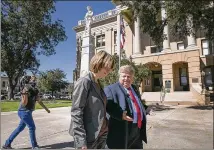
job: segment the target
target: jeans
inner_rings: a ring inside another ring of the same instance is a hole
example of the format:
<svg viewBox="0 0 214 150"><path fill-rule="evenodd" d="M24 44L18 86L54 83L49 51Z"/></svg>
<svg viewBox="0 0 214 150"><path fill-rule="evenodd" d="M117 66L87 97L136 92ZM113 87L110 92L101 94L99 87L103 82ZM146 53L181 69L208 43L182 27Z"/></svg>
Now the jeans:
<svg viewBox="0 0 214 150"><path fill-rule="evenodd" d="M18 111L18 115L20 118L21 119L19 124L17 128L14 130L10 136L6 141L5 145L7 146L11 146L11 144L18 134L23 131L26 126L27 125L29 129L30 138L32 146L32 148L38 147L36 139L35 130L36 129L32 115L32 111Z"/></svg>

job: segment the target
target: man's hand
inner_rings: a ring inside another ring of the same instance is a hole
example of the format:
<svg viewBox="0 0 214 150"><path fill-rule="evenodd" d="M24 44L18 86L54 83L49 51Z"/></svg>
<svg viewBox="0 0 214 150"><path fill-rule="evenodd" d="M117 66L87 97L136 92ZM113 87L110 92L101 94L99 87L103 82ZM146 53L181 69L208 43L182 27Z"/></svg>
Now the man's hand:
<svg viewBox="0 0 214 150"><path fill-rule="evenodd" d="M150 108L149 106L146 110L146 114L149 114L150 116L150 113L152 110L151 106Z"/></svg>
<svg viewBox="0 0 214 150"><path fill-rule="evenodd" d="M127 111L124 111L123 114L122 119L128 121L133 121L133 119L125 114L127 114Z"/></svg>
<svg viewBox="0 0 214 150"><path fill-rule="evenodd" d="M151 116L152 116L156 115L153 110L152 107L148 107L146 110L146 114L150 115Z"/></svg>

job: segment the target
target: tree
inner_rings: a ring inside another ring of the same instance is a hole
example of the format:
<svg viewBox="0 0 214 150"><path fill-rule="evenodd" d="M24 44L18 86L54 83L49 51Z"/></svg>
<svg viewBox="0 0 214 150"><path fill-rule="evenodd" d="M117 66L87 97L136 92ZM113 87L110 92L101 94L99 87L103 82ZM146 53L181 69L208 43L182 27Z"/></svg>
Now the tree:
<svg viewBox="0 0 214 150"><path fill-rule="evenodd" d="M121 62L121 66L126 65L131 65L134 69L135 71L134 84L138 86L139 87L141 82L142 82L143 79L148 77L149 75L150 77L151 72L148 67L145 67L147 66L141 64L137 65L133 62L127 59L122 59ZM115 67L113 72L112 72L107 76L103 79L100 80L103 87L114 83L118 81L119 75L118 73L119 69L119 57L116 55L113 56L116 63Z"/></svg>
<svg viewBox="0 0 214 150"><path fill-rule="evenodd" d="M145 65L139 64L140 65L135 65L135 71L136 69L135 74L135 83L139 88L143 80L144 79L148 78L151 74L151 70L147 67Z"/></svg>
<svg viewBox="0 0 214 150"><path fill-rule="evenodd" d="M71 96L73 92L74 88L74 84L72 83L71 83L67 86L67 90L69 94L69 96Z"/></svg>
<svg viewBox="0 0 214 150"><path fill-rule="evenodd" d="M145 33L149 34L152 39L156 45L160 46L166 37L163 33L163 29L168 23L169 25L170 34L179 39L183 39L187 36L191 34L195 35L197 31L201 30L205 32L205 36L209 41L214 41L214 0L208 0L207 1L201 0L179 0L181 1L176 0L164 1L164 3L160 0L145 0L129 1L121 0L121 4L128 7L134 16L133 22L138 16L140 19L140 24L141 30ZM162 20L161 13L161 7L165 8L167 13L167 17ZM192 22L193 31L190 25L186 24ZM192 18L192 21L189 19Z"/></svg>
<svg viewBox="0 0 214 150"><path fill-rule="evenodd" d="M67 38L65 34L64 28L61 23L63 22L60 20L53 21L51 18L51 14L55 12L55 8L53 0L39 1L41 0L27 1L22 0L16 1L18 0L13 1L3 0L1 2L2 7L1 12L1 27L2 31L1 38L1 46L2 60L1 71L5 72L9 79L9 84L10 90L9 95L9 99L13 98L13 91L17 84L18 80L26 71L30 70L34 72L38 69L39 65L39 61L36 57L41 54L48 56L55 54L55 46L57 46L59 42L63 41Z"/></svg>
<svg viewBox="0 0 214 150"><path fill-rule="evenodd" d="M62 70L58 69L54 69L52 70L48 70L44 72L40 72L38 86L41 91L51 91L52 93L52 97L54 92L59 90L62 89L63 89L68 86L68 82L66 80L65 82L66 75Z"/></svg>

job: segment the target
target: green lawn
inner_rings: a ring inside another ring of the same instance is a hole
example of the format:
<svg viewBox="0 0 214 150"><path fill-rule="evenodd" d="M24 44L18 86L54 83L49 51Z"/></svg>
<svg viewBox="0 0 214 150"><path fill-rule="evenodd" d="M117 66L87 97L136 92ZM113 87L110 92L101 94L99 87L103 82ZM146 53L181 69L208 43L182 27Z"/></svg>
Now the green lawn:
<svg viewBox="0 0 214 150"><path fill-rule="evenodd" d="M49 108L64 107L71 106L71 100L54 100L56 101L50 100L46 100L42 102ZM17 111L17 110L19 106L20 101L1 101L1 112ZM42 108L37 102L36 105L36 109L42 109Z"/></svg>

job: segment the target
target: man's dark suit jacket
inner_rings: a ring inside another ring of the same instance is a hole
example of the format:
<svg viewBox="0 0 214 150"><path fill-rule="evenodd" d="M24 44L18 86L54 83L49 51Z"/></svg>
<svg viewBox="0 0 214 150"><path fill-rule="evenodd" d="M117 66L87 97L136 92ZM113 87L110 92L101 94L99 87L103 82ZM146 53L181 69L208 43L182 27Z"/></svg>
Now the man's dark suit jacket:
<svg viewBox="0 0 214 150"><path fill-rule="evenodd" d="M109 123L109 131L107 140L107 144L110 149L114 149L118 148L119 149L123 149L125 148L126 128L126 121L122 120L122 117L123 111L127 111L127 115L133 118L133 115L129 96L123 87L118 81L117 83L107 86L104 90L107 97L107 112L109 116L110 114ZM143 117L142 126L140 130L140 137L146 144L147 142L146 129L146 116L144 113ZM132 86L138 97L141 101L141 97L139 92L136 87L133 84ZM130 122L128 124L128 132L130 132L130 130L133 124L134 123ZM147 106L142 103L145 110L147 109Z"/></svg>

